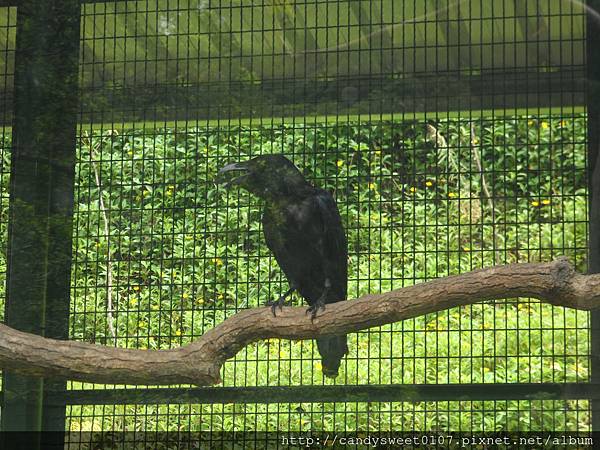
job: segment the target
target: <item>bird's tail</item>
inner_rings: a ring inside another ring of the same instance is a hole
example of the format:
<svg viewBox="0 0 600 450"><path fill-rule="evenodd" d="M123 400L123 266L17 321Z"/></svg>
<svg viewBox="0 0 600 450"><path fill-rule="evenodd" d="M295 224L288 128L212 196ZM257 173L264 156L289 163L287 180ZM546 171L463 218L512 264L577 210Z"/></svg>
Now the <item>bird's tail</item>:
<svg viewBox="0 0 600 450"><path fill-rule="evenodd" d="M344 336L337 336L323 337L316 340L318 349L322 359L322 370L324 375L328 377L335 378L338 374L338 372L342 358L348 353L347 336L343 335Z"/></svg>

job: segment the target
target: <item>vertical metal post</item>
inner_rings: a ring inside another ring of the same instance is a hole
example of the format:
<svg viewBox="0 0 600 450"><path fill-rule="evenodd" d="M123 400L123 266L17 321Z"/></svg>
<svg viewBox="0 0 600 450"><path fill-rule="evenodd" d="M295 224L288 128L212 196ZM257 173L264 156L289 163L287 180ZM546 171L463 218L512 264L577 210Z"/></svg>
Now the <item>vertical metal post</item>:
<svg viewBox="0 0 600 450"><path fill-rule="evenodd" d="M589 273L600 273L600 267L600 113L600 22L598 14L600 10L600 0L587 0L586 53L588 85L587 90L587 119L588 157L589 209L589 248L588 269ZM600 311L592 311L591 316L591 382L600 383ZM592 430L596 432L600 430L600 400L591 400Z"/></svg>
<svg viewBox="0 0 600 450"><path fill-rule="evenodd" d="M72 224L74 193L74 172L78 102L78 66L80 31L80 0L20 0L17 12L17 36L15 62L14 104L7 281L6 324L23 331L60 339L68 339L68 323L72 242ZM47 403L50 395L66 391L66 381L23 376L6 371L3 376L2 431L65 431L65 406Z"/></svg>

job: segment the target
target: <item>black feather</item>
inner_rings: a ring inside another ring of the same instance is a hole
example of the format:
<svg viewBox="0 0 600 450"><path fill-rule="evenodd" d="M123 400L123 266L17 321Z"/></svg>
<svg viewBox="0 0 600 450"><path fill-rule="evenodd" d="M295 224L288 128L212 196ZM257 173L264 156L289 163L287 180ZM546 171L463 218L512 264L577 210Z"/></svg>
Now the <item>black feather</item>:
<svg viewBox="0 0 600 450"><path fill-rule="evenodd" d="M244 163L226 166L244 172L236 184L266 200L262 221L265 240L287 278L291 287L296 289L309 305L318 308L320 302L331 303L347 299L347 241L339 212L333 196L328 192L310 185L292 163L280 154L258 157ZM323 374L332 377L337 376L341 360L348 351L346 336L331 336L317 339L318 350L322 357Z"/></svg>

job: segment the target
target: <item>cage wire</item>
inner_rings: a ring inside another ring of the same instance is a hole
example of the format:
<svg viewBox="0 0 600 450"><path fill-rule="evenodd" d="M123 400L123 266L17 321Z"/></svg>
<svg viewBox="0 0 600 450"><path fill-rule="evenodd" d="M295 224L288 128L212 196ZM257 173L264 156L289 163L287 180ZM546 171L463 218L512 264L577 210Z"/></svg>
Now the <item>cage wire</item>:
<svg viewBox="0 0 600 450"><path fill-rule="evenodd" d="M0 176L0 239L1 243L0 260L0 304L0 317L4 319L5 282L6 276L6 254L8 227L10 160L11 126L10 128L12 100L10 93L14 80L14 69L16 26L16 8L12 7L0 8L0 84L2 91L0 98Z"/></svg>
<svg viewBox="0 0 600 450"><path fill-rule="evenodd" d="M81 103L77 153L70 331L71 339L127 348L166 349L187 343L241 309L260 306L284 292L288 284L262 239L260 201L243 191L227 191L214 183L216 172L224 163L277 152L289 157L314 184L334 192L346 229L349 249L349 299L497 264L544 261L566 254L580 271L586 270L588 218L587 204L586 121L581 80L584 73L585 13L582 5L568 1L404 1L363 0L305 1L147 0L82 4L80 62ZM223 386L241 389L258 386L466 384L483 383L490 394L498 383L584 383L590 380L590 330L588 313L542 304L534 299L509 299L452 309L351 334L346 358L335 381L324 380L313 341L271 340L250 345L223 366ZM68 443L75 448L85 441L83 433L114 430L171 431L449 430L454 431L590 430L588 400L368 401L267 403L249 401L190 403L67 405ZM0 8L0 72L5 95L11 91L17 8ZM2 112L0 230L6 236L10 142L10 98L3 94L0 106ZM121 386L69 382L69 390L113 390ZM227 435L213 435L215 446L223 445ZM242 437L262 449L258 437ZM132 386L127 389L150 390L154 387ZM4 252L0 275L5 276Z"/></svg>

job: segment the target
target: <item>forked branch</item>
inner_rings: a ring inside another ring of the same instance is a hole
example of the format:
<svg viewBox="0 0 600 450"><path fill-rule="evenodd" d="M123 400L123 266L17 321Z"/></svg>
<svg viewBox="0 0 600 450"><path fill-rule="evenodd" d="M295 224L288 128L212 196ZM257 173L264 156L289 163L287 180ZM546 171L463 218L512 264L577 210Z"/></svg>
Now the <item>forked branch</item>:
<svg viewBox="0 0 600 450"><path fill-rule="evenodd" d="M0 367L30 375L53 376L82 381L117 384L172 384L187 383L203 386L219 384L222 364L248 344L264 339L273 338L301 340L323 335L343 334L395 322L454 307L503 298L532 297L554 305L589 311L600 306L600 274L588 275L578 274L564 257L549 263L514 264L478 270L460 275L446 277L381 294L364 296L358 299L330 305L312 323L304 307L286 307L273 318L270 307L244 310L230 317L188 345L168 350L141 350L116 348L80 342L55 340L21 332L0 324Z"/></svg>

